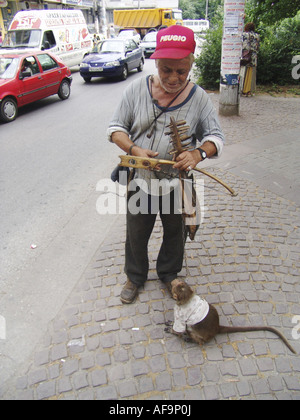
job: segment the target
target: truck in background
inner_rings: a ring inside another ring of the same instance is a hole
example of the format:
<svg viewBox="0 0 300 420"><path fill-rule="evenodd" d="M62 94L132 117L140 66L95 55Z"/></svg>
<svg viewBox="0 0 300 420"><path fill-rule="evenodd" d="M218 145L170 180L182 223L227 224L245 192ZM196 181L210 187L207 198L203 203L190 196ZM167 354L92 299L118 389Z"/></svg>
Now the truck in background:
<svg viewBox="0 0 300 420"><path fill-rule="evenodd" d="M38 10L20 11L14 16L0 50L0 54L10 52L19 52L23 50L46 50L58 56L67 66L71 67L80 64L85 55L92 50L92 38L88 30L82 11L78 10L52 10Z"/></svg>
<svg viewBox="0 0 300 420"><path fill-rule="evenodd" d="M154 9L140 9L118 10L114 10L114 23L115 27L119 30L126 29L135 29L142 37L147 34L151 30L158 30L162 26L183 25L182 14L181 10L166 9L160 8Z"/></svg>

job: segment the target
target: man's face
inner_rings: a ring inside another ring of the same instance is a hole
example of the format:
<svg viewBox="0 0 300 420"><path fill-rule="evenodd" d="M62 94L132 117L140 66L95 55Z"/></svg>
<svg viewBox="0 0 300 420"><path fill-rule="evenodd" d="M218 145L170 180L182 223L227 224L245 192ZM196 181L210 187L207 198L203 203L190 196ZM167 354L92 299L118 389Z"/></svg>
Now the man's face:
<svg viewBox="0 0 300 420"><path fill-rule="evenodd" d="M162 59L156 60L156 64L161 85L165 90L167 92L172 94L179 92L183 88L186 83L189 74L192 67L191 59L192 58L188 57L180 60L168 59Z"/></svg>

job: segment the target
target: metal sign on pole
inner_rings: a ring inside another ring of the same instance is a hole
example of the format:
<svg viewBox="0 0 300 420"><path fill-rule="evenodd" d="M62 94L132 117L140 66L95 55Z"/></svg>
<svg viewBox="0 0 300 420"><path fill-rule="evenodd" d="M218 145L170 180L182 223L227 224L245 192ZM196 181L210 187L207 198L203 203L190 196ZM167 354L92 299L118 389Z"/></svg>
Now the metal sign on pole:
<svg viewBox="0 0 300 420"><path fill-rule="evenodd" d="M225 0L224 5L224 24L223 29L222 52L220 90L219 113L224 116L239 115L239 107L240 101L239 86L240 61L242 54L242 40L244 24L245 0Z"/></svg>

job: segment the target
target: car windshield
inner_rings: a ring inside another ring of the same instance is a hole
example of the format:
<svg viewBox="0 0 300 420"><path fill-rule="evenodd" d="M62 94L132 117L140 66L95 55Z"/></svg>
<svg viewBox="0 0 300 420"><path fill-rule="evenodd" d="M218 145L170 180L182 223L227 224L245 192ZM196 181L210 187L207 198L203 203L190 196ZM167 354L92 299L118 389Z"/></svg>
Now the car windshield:
<svg viewBox="0 0 300 420"><path fill-rule="evenodd" d="M104 41L101 46L100 48L100 52L105 53L109 53L114 52L123 53L124 51L124 43L122 42L108 41Z"/></svg>
<svg viewBox="0 0 300 420"><path fill-rule="evenodd" d="M155 42L157 38L157 32L152 32L150 33L149 33L144 37L143 42Z"/></svg>
<svg viewBox="0 0 300 420"><path fill-rule="evenodd" d="M126 38L131 38L135 35L134 31L121 31L118 36L119 38L128 39Z"/></svg>
<svg viewBox="0 0 300 420"><path fill-rule="evenodd" d="M19 58L10 58L0 57L0 79L10 79L14 78L18 68L19 62Z"/></svg>
<svg viewBox="0 0 300 420"><path fill-rule="evenodd" d="M35 48L39 47L40 43L41 35L41 30L17 30L13 31L9 31L6 36L2 45L2 48Z"/></svg>

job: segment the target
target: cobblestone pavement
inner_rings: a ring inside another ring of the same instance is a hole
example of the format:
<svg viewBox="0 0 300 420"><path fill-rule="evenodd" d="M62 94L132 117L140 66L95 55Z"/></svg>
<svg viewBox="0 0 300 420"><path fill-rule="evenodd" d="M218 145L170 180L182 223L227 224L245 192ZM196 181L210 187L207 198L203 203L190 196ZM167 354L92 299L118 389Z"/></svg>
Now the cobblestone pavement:
<svg viewBox="0 0 300 420"><path fill-rule="evenodd" d="M275 97L263 95L259 95L251 98L241 98L240 116L230 117L220 117L220 121L227 138L227 144L235 144L243 142L251 142L251 140L272 133L276 134L284 129L289 130L295 128L299 128L300 102L299 98L291 98ZM215 94L211 96L216 108L218 108L219 95Z"/></svg>
<svg viewBox="0 0 300 420"><path fill-rule="evenodd" d="M20 375L9 382L1 399L102 399L135 400L270 399L300 399L300 358L291 353L277 337L270 333L258 332L221 335L202 348L192 343L186 343L164 331L165 322L173 319L173 301L156 275L155 264L161 240L161 226L158 220L149 244L150 262L149 279L134 305L122 305L119 296L126 278L123 273L125 229L125 216L120 215L110 234L101 245L76 286L54 320L50 322L48 330ZM186 248L186 265L180 274L200 294L217 307L223 325L266 325L273 326L283 332L299 355L300 351L300 249L300 208L292 196L288 200L280 190L274 191L254 170L251 176L236 169L243 162L264 169L271 177L275 167L284 172L286 181L295 181L300 170L294 156L299 156L300 112L300 100L259 96L251 99L242 99L241 116L221 120L230 148L272 135L275 146L267 139L267 148L262 142L259 155L252 150L234 165L225 160L220 167L216 167L217 161L211 161L209 170L229 183L239 194L234 198L212 180L205 178L204 220L194 242L188 242ZM292 129L299 133L294 140L285 139L292 149L290 159L280 139L284 132ZM285 152L285 158L281 160L281 152Z"/></svg>

